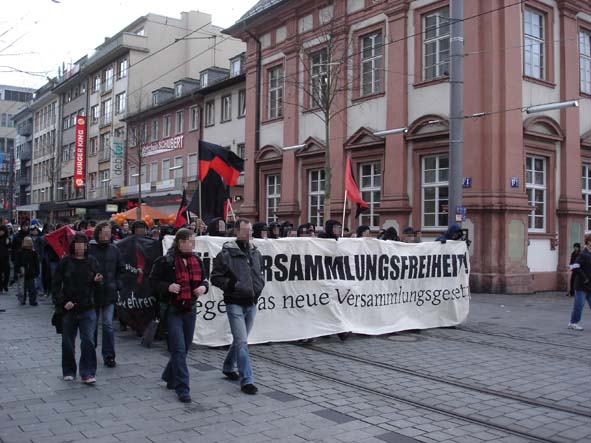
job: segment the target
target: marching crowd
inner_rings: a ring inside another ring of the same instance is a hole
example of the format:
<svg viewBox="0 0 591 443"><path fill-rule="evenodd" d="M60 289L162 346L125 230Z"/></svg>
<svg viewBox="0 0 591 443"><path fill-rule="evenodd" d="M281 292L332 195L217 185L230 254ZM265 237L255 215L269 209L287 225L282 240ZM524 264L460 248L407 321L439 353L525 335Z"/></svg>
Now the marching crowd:
<svg viewBox="0 0 591 443"><path fill-rule="evenodd" d="M82 221L73 226L75 232L69 244L69 254L59 258L44 236L64 226L47 224L42 228L39 220L24 221L16 233L10 223L0 226L0 291L8 291L8 286L17 282L20 276L24 276L24 285L18 289L20 303L37 306L37 294L51 296L56 309L51 322L62 335L62 372L64 381L73 381L78 372L84 384L96 383L98 334L99 321L102 328L101 353L105 367L116 367L116 356L113 323L123 275L127 271L117 241L130 236L147 237L161 241L167 235L175 235L172 247L155 261L147 277L158 301L167 307L159 316L166 325L168 346L170 357L161 377L168 389L174 390L181 402L191 402L187 353L194 338L197 298L208 292L211 283L222 291L233 340L223 364L222 372L229 380L240 380L241 390L247 394L257 394L248 351L248 336L253 326L259 297L265 284L262 274L262 255L250 239L275 239L287 237L316 237L336 240L348 236L363 238L370 237L370 227L361 225L352 236L337 220L327 220L323 232L317 232L313 223L302 224L294 230L290 223L264 223L238 219L232 225L217 217L206 224L198 219L178 229L168 225L149 228L143 221L136 221L130 226L127 221L120 226L113 222ZM591 234L585 237L585 246L573 265L575 303L569 328L577 330L585 298L591 304L591 267ZM219 254L214 258L211 273L204 269L201 259L194 254L195 243L203 235L228 237ZM411 227L404 229L400 238L395 228L390 227L378 233L378 239L413 243L421 241L420 234ZM455 223L437 241L464 239L465 232ZM80 334L80 358L76 363L75 339ZM10 280L11 260L14 274ZM346 333L339 338L346 339Z"/></svg>

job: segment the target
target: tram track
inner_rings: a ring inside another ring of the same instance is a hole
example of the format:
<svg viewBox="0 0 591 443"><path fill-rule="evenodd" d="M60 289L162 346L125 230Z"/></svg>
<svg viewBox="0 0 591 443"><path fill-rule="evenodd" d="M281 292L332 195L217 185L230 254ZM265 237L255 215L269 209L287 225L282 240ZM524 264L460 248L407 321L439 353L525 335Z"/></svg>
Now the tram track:
<svg viewBox="0 0 591 443"><path fill-rule="evenodd" d="M268 362L286 368L315 377L319 378L377 396L409 405L414 407L443 415L469 423L479 425L486 428L491 429L522 438L530 442L549 443L564 443L568 440L548 438L519 430L507 425L498 424L485 420L459 413L454 412L447 409L427 404L421 401L414 400L391 393L384 392L379 390L348 381L310 369L305 368L256 352L250 351L251 356Z"/></svg>

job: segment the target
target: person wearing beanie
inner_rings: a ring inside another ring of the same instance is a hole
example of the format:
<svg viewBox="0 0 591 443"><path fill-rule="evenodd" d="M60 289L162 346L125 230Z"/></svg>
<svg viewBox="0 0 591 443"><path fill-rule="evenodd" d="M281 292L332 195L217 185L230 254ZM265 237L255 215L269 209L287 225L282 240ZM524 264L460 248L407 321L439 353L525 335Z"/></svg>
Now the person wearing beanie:
<svg viewBox="0 0 591 443"><path fill-rule="evenodd" d="M337 240L342 236L342 227L341 223L332 219L328 219L325 224L325 231L318 236L320 238L332 239Z"/></svg>
<svg viewBox="0 0 591 443"><path fill-rule="evenodd" d="M268 227L266 223L262 222L258 222L253 225L253 238L262 239L267 239L268 229Z"/></svg>
<svg viewBox="0 0 591 443"><path fill-rule="evenodd" d="M227 236L226 224L223 218L218 217L212 219L207 226L207 232L209 236L216 237L223 237Z"/></svg>
<svg viewBox="0 0 591 443"><path fill-rule="evenodd" d="M357 228L356 233L356 237L359 238L365 238L370 237L370 227L366 225L361 225Z"/></svg>

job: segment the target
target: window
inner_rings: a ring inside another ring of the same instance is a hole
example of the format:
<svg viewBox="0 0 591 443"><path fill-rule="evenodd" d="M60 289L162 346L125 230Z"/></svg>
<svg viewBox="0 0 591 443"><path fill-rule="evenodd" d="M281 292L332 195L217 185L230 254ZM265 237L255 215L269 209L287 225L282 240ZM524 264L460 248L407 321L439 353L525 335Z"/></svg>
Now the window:
<svg viewBox="0 0 591 443"><path fill-rule="evenodd" d="M97 124L99 121L99 105L95 105L91 107L91 124Z"/></svg>
<svg viewBox="0 0 591 443"><path fill-rule="evenodd" d="M269 87L268 94L268 118L273 119L282 117L283 93L283 67L279 66L271 69L268 72L268 83Z"/></svg>
<svg viewBox="0 0 591 443"><path fill-rule="evenodd" d="M383 39L381 31L364 36L361 39L361 90L361 95L364 96L378 93L383 90Z"/></svg>
<svg viewBox="0 0 591 443"><path fill-rule="evenodd" d="M111 138L110 133L100 134L99 151L99 161L105 161L110 159L111 143Z"/></svg>
<svg viewBox="0 0 591 443"><path fill-rule="evenodd" d="M202 88L207 86L208 84L208 74L207 72L200 74L200 85Z"/></svg>
<svg viewBox="0 0 591 443"><path fill-rule="evenodd" d="M69 116L63 118L62 129L65 130L69 129L70 127L70 121Z"/></svg>
<svg viewBox="0 0 591 443"><path fill-rule="evenodd" d="M65 145L63 146L62 147L62 162L68 162L70 159L70 152L69 145Z"/></svg>
<svg viewBox="0 0 591 443"><path fill-rule="evenodd" d="M244 117L246 112L246 90L240 90L238 93L238 118Z"/></svg>
<svg viewBox="0 0 591 443"><path fill-rule="evenodd" d="M197 154L191 154L189 155L188 156L188 170L187 174L188 176L187 180L189 181L193 181L197 180L198 162L197 163L198 158Z"/></svg>
<svg viewBox="0 0 591 443"><path fill-rule="evenodd" d="M170 159L165 159L163 160L162 161L162 170L161 177L162 175L162 180L168 180L170 177Z"/></svg>
<svg viewBox="0 0 591 443"><path fill-rule="evenodd" d="M328 63L328 50L325 48L311 54L310 59L310 93L312 100L311 107L318 107L322 105L323 91L327 81Z"/></svg>
<svg viewBox="0 0 591 443"><path fill-rule="evenodd" d="M591 94L591 33L582 31L579 34L580 69L580 89L582 93Z"/></svg>
<svg viewBox="0 0 591 443"><path fill-rule="evenodd" d="M156 162L151 162L150 167L150 181L153 182L158 181L158 163Z"/></svg>
<svg viewBox="0 0 591 443"><path fill-rule="evenodd" d="M125 113L126 109L126 93L124 92L117 95L116 96L116 115Z"/></svg>
<svg viewBox="0 0 591 443"><path fill-rule="evenodd" d="M91 137L89 141L89 156L93 156L97 155L98 151L98 137Z"/></svg>
<svg viewBox="0 0 591 443"><path fill-rule="evenodd" d="M176 134L182 134L184 129L183 120L183 112L182 110L176 112Z"/></svg>
<svg viewBox="0 0 591 443"><path fill-rule="evenodd" d="M324 223L323 213L324 209L325 183L325 170L323 169L309 171L308 196L308 211L309 215L308 217L309 221L317 227L322 227Z"/></svg>
<svg viewBox="0 0 591 443"><path fill-rule="evenodd" d="M423 224L423 228L442 228L447 227L448 221L448 183L449 161L448 155L423 156L422 163L422 202Z"/></svg>
<svg viewBox="0 0 591 443"><path fill-rule="evenodd" d="M159 123L157 119L153 119L151 125L151 141L155 141L158 140Z"/></svg>
<svg viewBox="0 0 591 443"><path fill-rule="evenodd" d="M102 102L101 111L102 112L101 119L101 124L106 125L106 124L110 124L112 121L112 99L108 99Z"/></svg>
<svg viewBox="0 0 591 443"><path fill-rule="evenodd" d="M234 60L231 63L231 74L229 74L233 77L241 74L241 59L239 58Z"/></svg>
<svg viewBox="0 0 591 443"><path fill-rule="evenodd" d="M89 185L91 190L93 190L97 188L97 175L99 175L95 172L91 173L89 173Z"/></svg>
<svg viewBox="0 0 591 443"><path fill-rule="evenodd" d="M529 205L531 206L531 211L528 217L528 228L530 232L544 232L546 227L545 222L546 188L546 159L543 157L531 156L527 156L526 161L526 191Z"/></svg>
<svg viewBox="0 0 591 443"><path fill-rule="evenodd" d="M125 127L118 127L117 129L116 127L113 134L115 138L118 138L122 140L125 138Z"/></svg>
<svg viewBox="0 0 591 443"><path fill-rule="evenodd" d="M110 183L109 185L110 179L110 170L108 169L106 170L99 171L99 180L100 192L102 196L108 196L110 192Z"/></svg>
<svg viewBox="0 0 591 443"><path fill-rule="evenodd" d="M175 187L179 188L180 187L182 186L183 176L183 157L174 157L174 164L173 177L175 181Z"/></svg>
<svg viewBox="0 0 591 443"><path fill-rule="evenodd" d="M381 162L374 162L372 163L361 164L359 168L360 182L360 190L363 200L369 204L369 209L366 214L359 215L359 224L365 224L373 228L378 228L380 224L379 216L376 212L379 206L381 195Z"/></svg>
<svg viewBox="0 0 591 443"><path fill-rule="evenodd" d="M211 126L215 124L215 101L211 100L213 101L208 101L205 106L206 112L205 122L205 126Z"/></svg>
<svg viewBox="0 0 591 443"><path fill-rule="evenodd" d="M133 186L138 184L138 176L137 169L135 166L131 166L129 170L129 183L132 187Z"/></svg>
<svg viewBox="0 0 591 443"><path fill-rule="evenodd" d="M98 92L100 89L101 81L100 74L96 74L93 79L92 88L91 87L91 92L94 93Z"/></svg>
<svg viewBox="0 0 591 443"><path fill-rule="evenodd" d="M146 143L148 139L148 135L147 130L148 132L147 123L145 122L143 123L142 124L140 130L140 139L142 144L144 144Z"/></svg>
<svg viewBox="0 0 591 443"><path fill-rule="evenodd" d="M139 28L133 33L139 36L145 36L145 30L143 26Z"/></svg>
<svg viewBox="0 0 591 443"><path fill-rule="evenodd" d="M449 8L447 7L426 14L423 18L423 80L431 80L449 75L450 34L449 12Z"/></svg>
<svg viewBox="0 0 591 443"><path fill-rule="evenodd" d="M82 82L80 85L80 93L82 94L86 93L86 82ZM53 112L55 112L55 108L54 106Z"/></svg>
<svg viewBox="0 0 591 443"><path fill-rule="evenodd" d="M237 154L241 159L245 159L245 145L244 143L240 143L238 144L237 145Z"/></svg>
<svg viewBox="0 0 591 443"><path fill-rule="evenodd" d="M107 92L111 90L112 90L113 84L113 68L114 67L110 66L103 71L103 92Z"/></svg>
<svg viewBox="0 0 591 443"><path fill-rule="evenodd" d="M198 107L194 106L190 108L190 130L195 130L199 128L199 114Z"/></svg>
<svg viewBox="0 0 591 443"><path fill-rule="evenodd" d="M544 66L545 62L545 44L544 40L545 30L545 15L542 13L530 8L526 8L524 14L524 71L525 75L531 77L539 79L544 79L546 75Z"/></svg>
<svg viewBox="0 0 591 443"><path fill-rule="evenodd" d="M163 134L163 138L165 138L170 137L171 133L171 116L169 115L165 115L163 121L164 121Z"/></svg>
<svg viewBox="0 0 591 443"><path fill-rule="evenodd" d="M175 97L180 97L182 94L182 89L183 91L182 84L177 84L175 87Z"/></svg>
<svg viewBox="0 0 591 443"><path fill-rule="evenodd" d="M583 198L585 202L585 207L588 214L591 209L591 164L584 164L582 167L582 186ZM586 217L585 232L587 233L591 232L591 217Z"/></svg>
<svg viewBox="0 0 591 443"><path fill-rule="evenodd" d="M121 79L127 76L128 65L128 61L126 57L123 59L119 60L118 64L117 73L117 79Z"/></svg>
<svg viewBox="0 0 591 443"><path fill-rule="evenodd" d="M221 107L221 122L225 122L231 120L231 95L226 95L221 98L221 102L222 106Z"/></svg>
<svg viewBox="0 0 591 443"><path fill-rule="evenodd" d="M281 191L280 176L278 175L266 175L266 217L265 219L266 223L269 223L278 221L278 217L276 213L279 203Z"/></svg>

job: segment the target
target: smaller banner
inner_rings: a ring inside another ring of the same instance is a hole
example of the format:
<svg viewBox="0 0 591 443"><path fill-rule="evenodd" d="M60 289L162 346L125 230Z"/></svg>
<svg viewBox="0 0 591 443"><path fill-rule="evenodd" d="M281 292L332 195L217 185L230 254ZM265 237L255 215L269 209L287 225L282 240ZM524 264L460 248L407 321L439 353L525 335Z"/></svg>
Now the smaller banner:
<svg viewBox="0 0 591 443"><path fill-rule="evenodd" d="M74 187L77 189L85 186L85 157L86 135L86 116L77 116L76 119L75 152L74 163Z"/></svg>
<svg viewBox="0 0 591 443"><path fill-rule="evenodd" d="M112 138L110 170L110 186L115 187L120 187L124 185L124 143L123 139L118 137Z"/></svg>

